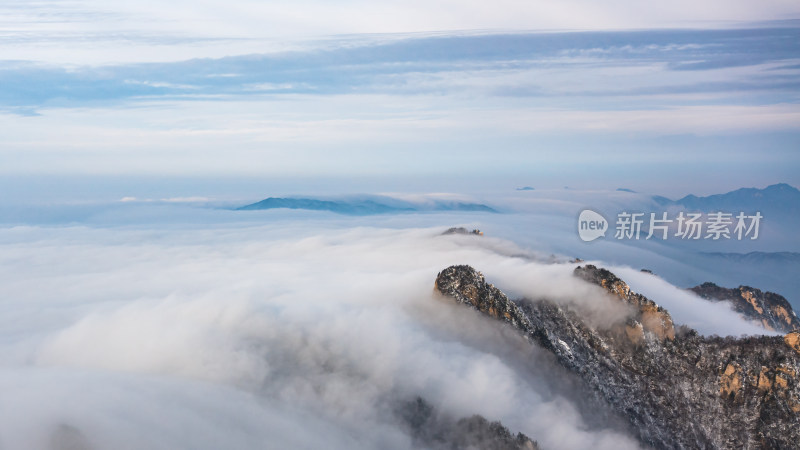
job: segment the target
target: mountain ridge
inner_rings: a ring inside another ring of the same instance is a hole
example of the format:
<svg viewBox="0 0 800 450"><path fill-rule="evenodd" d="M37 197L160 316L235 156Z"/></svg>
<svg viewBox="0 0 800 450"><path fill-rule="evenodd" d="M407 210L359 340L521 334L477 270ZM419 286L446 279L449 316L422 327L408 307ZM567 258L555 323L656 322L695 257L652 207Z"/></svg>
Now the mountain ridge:
<svg viewBox="0 0 800 450"><path fill-rule="evenodd" d="M372 196L367 198L335 199L322 199L307 197L269 197L263 200L236 208L239 211L278 209L292 209L322 211L327 211L345 215L353 215L358 216L384 214L435 211L460 211L498 213L496 209L483 204L463 201L455 201L435 200L425 203L415 203L389 197Z"/></svg>
<svg viewBox="0 0 800 450"><path fill-rule="evenodd" d="M547 350L555 356L559 364L578 376L594 395L627 420L631 432L644 445L657 448L791 448L800 440L800 331L782 336L765 336L741 338L703 337L688 327L675 327L668 312L648 299L631 291L628 285L608 271L591 265L578 266L574 272L577 277L596 285L631 309L631 314L622 322L606 327L592 327L579 317L575 310L547 300L509 300L501 290L486 282L482 274L471 266L449 266L437 275L434 287L440 294L514 328L530 342Z"/></svg>
<svg viewBox="0 0 800 450"><path fill-rule="evenodd" d="M746 319L759 322L767 330L786 333L800 329L800 321L787 299L776 293L742 285L732 289L722 287L711 282L707 282L689 289L704 299L716 302L729 302L739 314Z"/></svg>
<svg viewBox="0 0 800 450"><path fill-rule="evenodd" d="M800 213L800 190L786 183L777 183L761 189L757 188L742 188L724 193L705 196L687 195L677 200L673 200L662 196L652 196L653 200L662 205L671 205L680 206L693 211L723 211L733 213L742 212L753 213L762 210L767 210L772 213L789 214L795 214Z"/></svg>

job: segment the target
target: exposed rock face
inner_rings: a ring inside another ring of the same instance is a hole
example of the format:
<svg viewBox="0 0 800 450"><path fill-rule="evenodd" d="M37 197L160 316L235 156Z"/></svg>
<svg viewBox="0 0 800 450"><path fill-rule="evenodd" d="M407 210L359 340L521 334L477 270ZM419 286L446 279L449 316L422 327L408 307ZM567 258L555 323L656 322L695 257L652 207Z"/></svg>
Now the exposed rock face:
<svg viewBox="0 0 800 450"><path fill-rule="evenodd" d="M641 326L646 331L652 332L661 339L675 339L675 331L671 316L662 308L652 301L641 295L631 291L630 287L624 282L606 269L598 268L592 265L575 268L575 274L589 282L600 285L626 303L634 308L635 313L633 326Z"/></svg>
<svg viewBox="0 0 800 450"><path fill-rule="evenodd" d="M454 297L459 303L463 303L491 316L508 322L519 329L527 332L530 328L530 324L517 305L508 300L505 294L491 284L487 284L482 274L476 271L469 266L461 265L448 267L437 276L435 287L438 291Z"/></svg>
<svg viewBox="0 0 800 450"><path fill-rule="evenodd" d="M608 329L592 328L573 311L549 301L510 301L501 291L485 281L482 275L469 266L451 266L439 273L435 284L439 292L513 327L533 342L552 352L561 365L578 375L594 394L627 420L631 431L643 444L657 448L796 448L800 437L800 333L784 337L706 338L685 327L676 330L667 311L641 295L631 292L629 287L610 272L590 266L576 268L576 275L600 286L632 308L632 315L623 326L613 326Z"/></svg>
<svg viewBox="0 0 800 450"><path fill-rule="evenodd" d="M796 331L786 335L784 339L785 339L786 344L799 353L800 353L800 331Z"/></svg>
<svg viewBox="0 0 800 450"><path fill-rule="evenodd" d="M770 292L766 292L747 286L740 286L735 289L729 289L707 282L690 289L704 299L715 301L727 301L731 303L736 311L746 318L761 323L765 329L774 331L787 332L800 329L800 321L789 303L783 296Z"/></svg>
<svg viewBox="0 0 800 450"><path fill-rule="evenodd" d="M499 422L490 422L481 416L477 415L456 420L435 413L432 407L421 398L418 397L412 401L402 404L396 412L401 421L408 426L411 435L418 446L431 449L530 450L536 450L540 448L537 443L521 433L514 435Z"/></svg>
<svg viewBox="0 0 800 450"><path fill-rule="evenodd" d="M467 235L468 234L474 235L483 236L483 232L477 229L469 230L463 227L452 227L442 233L442 235L459 234Z"/></svg>

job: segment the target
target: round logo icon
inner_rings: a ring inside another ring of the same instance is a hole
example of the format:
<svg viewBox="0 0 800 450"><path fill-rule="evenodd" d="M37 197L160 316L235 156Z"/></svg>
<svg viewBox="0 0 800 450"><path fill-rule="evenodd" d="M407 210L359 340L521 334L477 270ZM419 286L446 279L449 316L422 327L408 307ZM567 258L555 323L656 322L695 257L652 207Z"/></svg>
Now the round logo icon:
<svg viewBox="0 0 800 450"><path fill-rule="evenodd" d="M581 211L578 220L578 233L581 240L588 242L604 236L608 229L608 222L602 215L592 210L588 209Z"/></svg>

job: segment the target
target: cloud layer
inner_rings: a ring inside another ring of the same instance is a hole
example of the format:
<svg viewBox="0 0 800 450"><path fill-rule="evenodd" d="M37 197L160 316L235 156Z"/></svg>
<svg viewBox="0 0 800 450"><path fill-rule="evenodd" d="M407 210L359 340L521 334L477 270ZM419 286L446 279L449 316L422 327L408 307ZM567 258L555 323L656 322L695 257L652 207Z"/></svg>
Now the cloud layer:
<svg viewBox="0 0 800 450"><path fill-rule="evenodd" d="M0 291L3 304L0 382L10 394L3 401L0 439L6 448L39 447L62 434L77 433L97 448L254 448L267 441L277 448L325 445L337 448L408 448L413 442L391 412L396 401L421 395L442 412L459 417L478 413L534 437L549 448L637 448L624 431L586 408L582 400L571 394L570 380L548 357L519 338L466 309L457 307L433 295L432 283L437 271L453 263L472 264L513 294L577 303L602 293L571 276L572 264L548 265L505 255L523 252L508 241L466 236L439 236L440 228L402 229L351 227L329 222L278 221L268 226L237 225L38 228L3 228ZM736 322L729 322L727 330L738 334Z"/></svg>

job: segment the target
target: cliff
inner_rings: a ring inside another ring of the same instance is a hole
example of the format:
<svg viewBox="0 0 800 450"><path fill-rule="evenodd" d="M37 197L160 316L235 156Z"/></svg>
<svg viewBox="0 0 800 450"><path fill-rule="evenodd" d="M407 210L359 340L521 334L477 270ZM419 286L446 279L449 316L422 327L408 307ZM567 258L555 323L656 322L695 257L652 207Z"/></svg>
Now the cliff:
<svg viewBox="0 0 800 450"><path fill-rule="evenodd" d="M657 448L795 448L800 439L800 334L794 333L785 337L711 338L699 336L695 331L684 327L675 327L668 312L645 297L631 291L628 285L608 271L588 265L575 269L575 275L599 286L629 309L629 316L606 328L593 327L575 311L547 300L533 301L524 299L512 301L499 289L486 282L482 274L468 266L450 266L438 274L435 285L438 292L514 328L531 342L552 352L559 363L580 378L589 391L627 421L631 432L645 445Z"/></svg>
<svg viewBox="0 0 800 450"><path fill-rule="evenodd" d="M689 289L701 297L711 301L725 301L730 302L735 310L745 318L760 323L765 329L787 333L800 328L800 322L791 305L783 296L770 292L763 292L758 289L747 286L740 286L734 289L725 288L709 282Z"/></svg>

